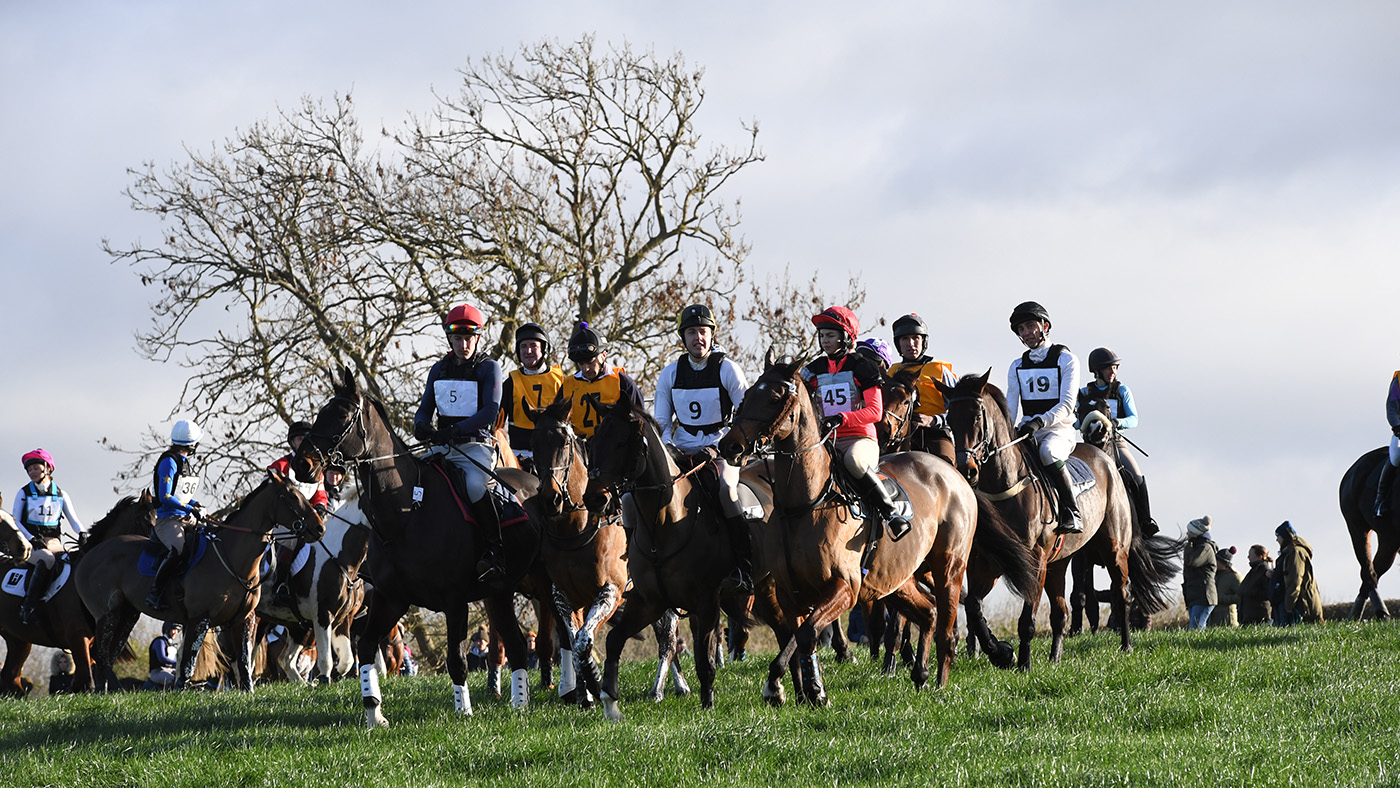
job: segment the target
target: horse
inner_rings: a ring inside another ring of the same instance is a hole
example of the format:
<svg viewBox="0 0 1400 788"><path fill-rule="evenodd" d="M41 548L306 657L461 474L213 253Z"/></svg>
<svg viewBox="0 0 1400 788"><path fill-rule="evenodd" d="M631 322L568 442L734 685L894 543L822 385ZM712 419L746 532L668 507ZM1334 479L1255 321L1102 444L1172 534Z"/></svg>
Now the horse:
<svg viewBox="0 0 1400 788"><path fill-rule="evenodd" d="M1018 626L1019 644L1016 663L1020 670L1030 670L1031 642L1035 634L1035 613L1042 591L1049 596L1052 635L1050 662L1058 662L1062 654L1066 620L1065 573L1071 556L1085 548L1093 550L1097 561L1109 569L1113 608L1120 635L1120 649L1127 653L1132 647L1126 611L1134 591L1147 611L1165 608L1170 566L1163 566L1156 552L1134 548L1132 517L1127 493L1111 457L1093 446L1079 444L1072 453L1091 471L1095 485L1077 497L1084 524L1083 534L1056 535L1057 513L1050 485L1036 476L1038 461L1026 440L1012 441L1012 418L1002 391L987 382L988 374L964 376L954 387L936 383L946 402L960 470L972 484L987 493L1036 557L1039 587L1025 601ZM1009 667L1010 646L993 638L979 604L997 580L979 565L969 571L968 626L997 666Z"/></svg>
<svg viewBox="0 0 1400 788"><path fill-rule="evenodd" d="M1379 579L1392 565L1400 548L1400 506L1392 506L1392 511L1382 518L1376 517L1376 495L1382 466L1389 462L1387 446L1362 454L1345 472L1339 485L1339 505L1349 532L1354 552L1360 568L1361 585L1349 615L1350 620L1360 619L1367 601L1371 601L1376 619L1387 619L1391 616L1377 589ZM1373 532L1376 544L1373 557L1371 547ZM1393 489L1387 493L1393 498L1395 494Z"/></svg>
<svg viewBox="0 0 1400 788"><path fill-rule="evenodd" d="M317 479L331 460L353 464L361 495L361 506L372 528L366 565L375 585L365 626L357 647L366 724L371 728L386 726L374 655L410 605L445 613L447 628L447 668L452 680L455 710L468 716L472 711L460 645L465 638L469 603L484 599L492 625L503 635L512 672L511 705L517 709L528 705L526 642L515 615L512 591L536 559L542 535L524 514L511 522L503 512L501 536L506 574L501 583L490 587L478 581L472 571L480 554L478 537L466 514L466 504L453 479L454 469L419 459L389 426L390 420L382 401L361 390L348 367L332 378L333 397L319 410L311 431L299 446L291 464L298 480ZM503 467L495 474L525 500L537 490L538 480L523 471Z"/></svg>
<svg viewBox="0 0 1400 788"><path fill-rule="evenodd" d="M657 678L652 697L656 700L674 650L674 610L681 607L689 614L702 709L714 707L715 637L722 605L732 620L747 620L741 604L730 594L722 604L721 583L734 569L728 534L717 504L690 475L683 474L661 439L661 428L651 416L622 398L602 416L590 444L594 460L583 500L591 511L605 511L620 487L630 490L621 500L624 520L629 526L628 563L633 583L620 618L607 637L605 666L599 694L606 717L620 722L618 679L619 660L627 640L650 624L662 620L662 629L655 629L660 653Z"/></svg>
<svg viewBox="0 0 1400 788"><path fill-rule="evenodd" d="M911 452L882 456L879 469L905 492L911 509L911 530L895 542L882 530L867 574L862 572L862 556L871 527L840 490L810 396L800 374L804 362L789 358L775 361L769 352L764 371L744 397L719 448L731 463L754 454L759 445L771 445L762 463L767 479L772 480L773 510L766 527L755 531L756 599L760 616L772 626L783 650L771 664L763 698L775 706L783 703L782 675L798 648L802 654L793 674L800 700L819 706L828 702L814 654L818 634L855 603L884 598L921 627L922 634L911 678L921 688L928 680L928 645L937 628L936 686L946 686L953 658L958 598L980 516L989 509L949 463L925 453ZM1006 555L1022 558L1013 584L1028 587L1033 583L1028 553L1018 549L1012 534L989 513L986 539L1001 538ZM932 598L919 588L926 583Z"/></svg>
<svg viewBox="0 0 1400 788"><path fill-rule="evenodd" d="M4 666L0 670L0 695L23 695L19 673L34 644L69 650L73 656L75 672L70 691L90 691L105 682L106 673L100 674L104 680L95 682L91 654L95 631L93 618L83 604L74 582L67 582L36 610L32 624L26 625L20 622L18 611L22 597L0 594L0 636L5 640L7 651ZM76 568L81 560L95 548L113 538L124 535L148 537L154 525L156 505L149 490L138 496L129 496L120 500L107 515L92 525L80 550L63 554L61 559ZM5 572L6 584L13 573L21 570L17 567Z"/></svg>
<svg viewBox="0 0 1400 788"><path fill-rule="evenodd" d="M185 550L189 565L182 582L184 593L173 600L168 610L150 610L145 601L152 580L141 572L138 563L150 540L133 536L116 537L90 549L75 571L76 586L84 604L98 621L96 660L99 671L108 671L141 613L182 623L185 627L176 686L187 686L206 632L212 627L223 627L227 637L238 639L237 661L234 665L238 686L249 693L253 690L254 610L261 594L260 563L274 528L281 526L304 538L319 539L325 529L322 521L295 484L274 470L222 523L207 517L200 538L188 538ZM207 537L207 552L199 559L200 544Z"/></svg>

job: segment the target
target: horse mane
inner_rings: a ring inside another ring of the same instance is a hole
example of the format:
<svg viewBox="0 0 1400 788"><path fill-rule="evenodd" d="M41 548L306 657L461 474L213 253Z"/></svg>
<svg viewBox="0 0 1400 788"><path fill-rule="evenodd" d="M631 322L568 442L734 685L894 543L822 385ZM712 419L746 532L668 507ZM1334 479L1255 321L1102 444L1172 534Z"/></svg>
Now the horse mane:
<svg viewBox="0 0 1400 788"><path fill-rule="evenodd" d="M265 476L262 482L251 491L241 498L227 514L221 519L229 520L240 514L249 504L249 501L264 488L273 483L272 476Z"/></svg>
<svg viewBox="0 0 1400 788"><path fill-rule="evenodd" d="M916 382L920 375L921 369L909 367L898 370L895 374L884 374L883 378L888 381L896 384L911 392L915 390Z"/></svg>
<svg viewBox="0 0 1400 788"><path fill-rule="evenodd" d="M109 530L113 528L122 514L142 500L139 496L130 495L120 499L109 512L109 513L91 525L88 530L88 540L93 543L100 541L106 537Z"/></svg>
<svg viewBox="0 0 1400 788"><path fill-rule="evenodd" d="M646 409L644 405L639 405L627 398L620 398L611 410L616 411L621 408L624 415L629 414L635 415L654 430L658 440L674 462L678 462L681 458L681 454L678 449L661 441L664 431L659 422Z"/></svg>
<svg viewBox="0 0 1400 788"><path fill-rule="evenodd" d="M973 396L973 389L980 389L982 393L988 394L999 409L1005 422L1011 424L1011 418L1008 403L1004 394L1000 388L988 381L989 375L968 374L960 378L952 390L954 396Z"/></svg>

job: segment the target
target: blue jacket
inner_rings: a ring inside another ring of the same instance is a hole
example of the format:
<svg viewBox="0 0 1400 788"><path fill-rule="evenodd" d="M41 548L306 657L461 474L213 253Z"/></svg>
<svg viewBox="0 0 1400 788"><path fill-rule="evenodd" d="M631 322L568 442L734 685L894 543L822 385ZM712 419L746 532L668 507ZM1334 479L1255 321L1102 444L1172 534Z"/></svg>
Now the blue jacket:
<svg viewBox="0 0 1400 788"><path fill-rule="evenodd" d="M479 356L459 362L450 352L431 368L420 404L414 416L415 434L423 428L432 426L434 416L437 416L437 428L447 433L449 438L455 441L487 439L491 437L500 411L503 379L500 366L495 360ZM474 383L476 401L469 413L450 415L452 404L438 401L439 389L449 392L451 382Z"/></svg>

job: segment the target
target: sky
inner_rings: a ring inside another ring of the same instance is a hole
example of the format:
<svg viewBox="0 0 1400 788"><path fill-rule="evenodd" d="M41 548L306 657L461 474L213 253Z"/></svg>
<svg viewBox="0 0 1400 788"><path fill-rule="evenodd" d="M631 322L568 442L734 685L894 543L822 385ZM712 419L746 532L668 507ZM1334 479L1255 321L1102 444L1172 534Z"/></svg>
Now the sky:
<svg viewBox="0 0 1400 788"><path fill-rule="evenodd" d="M103 450L102 439L135 446L149 425L166 432L184 370L138 357L133 334L149 325L152 294L100 248L155 238L161 225L129 208L129 167L170 166L301 100L351 92L364 129L392 128L434 107L433 91L452 92L467 61L547 38L633 44L704 66L707 97L698 128L714 144L743 142L741 122L758 121L765 158L732 181L755 274L819 272L835 293L854 272L866 286L865 325L916 310L930 323L933 352L963 373L991 369L997 383L1021 348L1006 324L1012 305L1033 298L1050 309L1056 339L1081 354L1106 345L1125 358L1119 375L1133 389L1142 424L1128 435L1143 447L1156 518L1169 534L1210 513L1217 543L1244 551L1288 518L1316 550L1315 565L1325 601L1350 600L1358 587L1357 567L1337 505L1337 483L1354 458L1388 440L1384 391L1400 360L1391 344L1400 234L1399 6L1383 3L870 2L664 4L619 2L383 3L0 2L0 259L8 292L0 323L7 383L1 389L0 469L7 507L25 480L19 455L41 445L56 456L58 479L89 523L112 507L122 457ZM1400 597L1400 572L1382 579L1382 594Z"/></svg>

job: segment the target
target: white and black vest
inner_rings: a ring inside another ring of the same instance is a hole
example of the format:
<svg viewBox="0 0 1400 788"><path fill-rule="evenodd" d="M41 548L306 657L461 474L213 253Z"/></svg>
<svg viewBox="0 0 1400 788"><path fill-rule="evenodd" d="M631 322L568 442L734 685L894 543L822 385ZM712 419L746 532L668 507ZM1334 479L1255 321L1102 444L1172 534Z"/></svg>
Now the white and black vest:
<svg viewBox="0 0 1400 788"><path fill-rule="evenodd" d="M703 368L698 370L690 363L688 353L677 360L671 395L674 414L681 427L693 434L712 434L720 431L727 422L732 412L733 406L729 392L723 385L721 371L724 353L712 352Z"/></svg>
<svg viewBox="0 0 1400 788"><path fill-rule="evenodd" d="M53 538L60 535L60 520L63 509L63 494L57 484L51 481L49 493L39 493L36 482L31 482L24 487L26 495L22 513L23 524L33 535Z"/></svg>
<svg viewBox="0 0 1400 788"><path fill-rule="evenodd" d="M1053 409L1060 399L1061 371L1059 365L1060 353L1069 351L1065 345L1053 344L1043 361L1036 362L1031 359L1030 350L1023 353L1020 366L1017 370L1021 410L1027 418L1043 415Z"/></svg>

